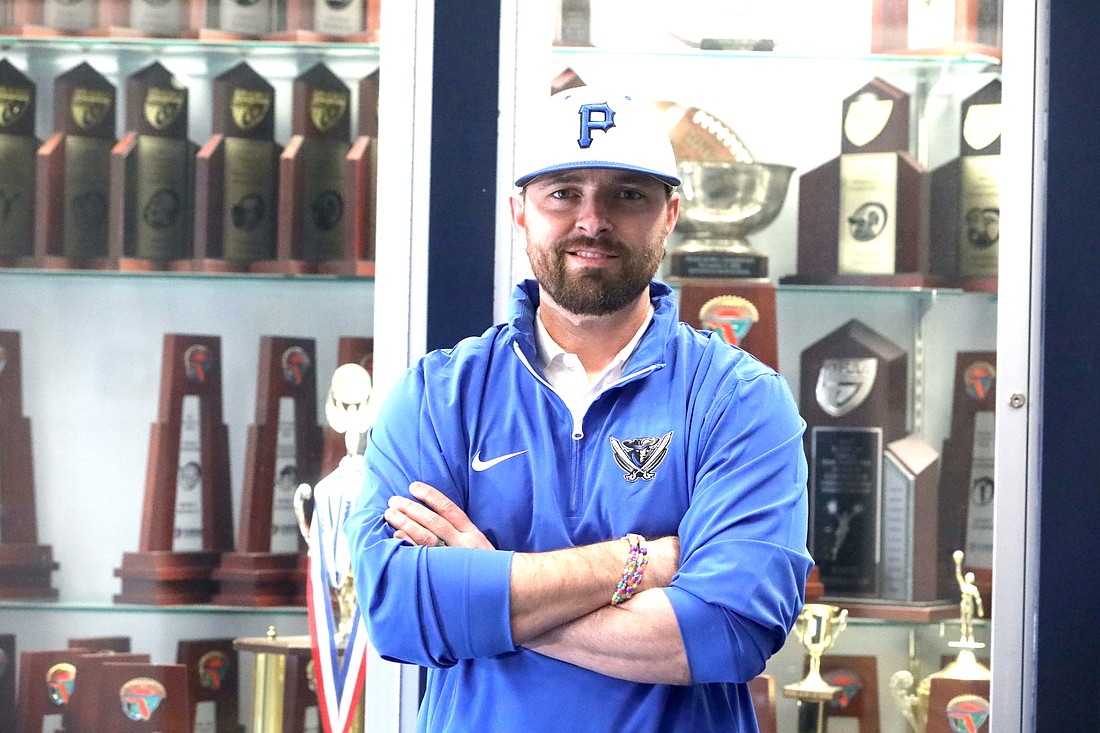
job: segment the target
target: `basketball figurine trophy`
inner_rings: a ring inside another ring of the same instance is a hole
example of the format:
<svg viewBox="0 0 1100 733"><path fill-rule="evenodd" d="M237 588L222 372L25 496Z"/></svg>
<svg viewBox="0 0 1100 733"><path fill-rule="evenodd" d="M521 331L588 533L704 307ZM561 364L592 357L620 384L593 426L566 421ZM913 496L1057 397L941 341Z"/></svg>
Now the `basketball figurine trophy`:
<svg viewBox="0 0 1100 733"><path fill-rule="evenodd" d="M347 452L335 469L312 488L306 483L298 487L294 503L300 527L309 545L309 569L307 585L307 602L317 693L323 701L321 708L326 713L325 730L331 733L344 733L361 713L359 700L365 674L367 643L365 627L355 594L351 570L351 551L343 529L365 480L365 463L359 447L370 426L371 416L368 410L372 388L371 378L366 369L356 363L343 364L335 370L325 406L326 417L332 429L344 435ZM312 517L307 519L307 507L312 502ZM333 595L336 599L338 614L334 612Z"/></svg>
<svg viewBox="0 0 1100 733"><path fill-rule="evenodd" d="M942 669L925 677L911 693L915 676L908 670L900 670L891 676L889 686L894 702L914 733L946 733L963 730L980 732L989 718L989 688L991 671L976 658L975 651L984 648L985 644L974 640L974 618L984 616L982 599L974 580L974 572L962 573L964 553L956 550L953 554L956 578L960 592L960 640L949 642L950 647L959 649L957 657Z"/></svg>
<svg viewBox="0 0 1100 733"><path fill-rule="evenodd" d="M809 653L809 669L806 677L798 682L784 687L784 696L796 699L799 707L799 733L825 733L827 726L825 704L841 695L843 689L825 681L821 674L821 659L847 625L847 610L826 604L810 603L805 605L795 623L794 633Z"/></svg>

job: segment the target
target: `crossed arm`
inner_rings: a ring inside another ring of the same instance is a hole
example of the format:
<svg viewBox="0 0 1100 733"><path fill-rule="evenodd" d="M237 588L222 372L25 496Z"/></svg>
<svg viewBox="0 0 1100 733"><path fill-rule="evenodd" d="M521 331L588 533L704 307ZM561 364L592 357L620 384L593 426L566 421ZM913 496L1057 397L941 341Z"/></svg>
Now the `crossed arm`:
<svg viewBox="0 0 1100 733"><path fill-rule="evenodd" d="M536 652L610 676L642 683L687 685L691 682L685 648L671 603L662 589L668 585L679 564L679 540L674 536L647 541L649 564L640 588L629 601L611 606L610 598L621 577L627 555L628 544L620 538L596 544L541 553L514 553L510 576L510 616L513 641ZM384 519L395 529L395 537L421 546L434 547L441 541L452 546L491 550L496 549L460 508L438 490L417 481L409 486L415 501L400 496L391 498Z"/></svg>

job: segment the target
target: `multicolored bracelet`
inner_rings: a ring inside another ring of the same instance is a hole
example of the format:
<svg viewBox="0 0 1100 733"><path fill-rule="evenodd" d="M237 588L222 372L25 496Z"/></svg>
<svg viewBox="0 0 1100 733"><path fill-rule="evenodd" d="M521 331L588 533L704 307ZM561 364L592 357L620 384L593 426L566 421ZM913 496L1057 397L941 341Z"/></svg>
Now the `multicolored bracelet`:
<svg viewBox="0 0 1100 733"><path fill-rule="evenodd" d="M644 538L635 534L629 534L622 538L628 542L629 550L623 573L611 600L611 605L617 605L629 600L640 585L648 564L647 550L644 543Z"/></svg>

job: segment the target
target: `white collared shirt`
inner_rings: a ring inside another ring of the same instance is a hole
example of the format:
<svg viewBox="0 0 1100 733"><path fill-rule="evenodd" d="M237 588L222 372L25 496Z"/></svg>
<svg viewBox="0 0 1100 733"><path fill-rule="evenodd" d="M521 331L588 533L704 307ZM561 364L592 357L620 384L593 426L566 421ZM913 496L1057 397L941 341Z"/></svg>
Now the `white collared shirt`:
<svg viewBox="0 0 1100 733"><path fill-rule="evenodd" d="M541 318L541 308L537 310L535 319L537 362L546 379L567 405L572 415L575 425L579 425L589 406L607 387L621 376L625 365L653 318L653 308L650 303L648 313L637 331L628 343L597 376L590 379L578 356L567 352L549 336Z"/></svg>

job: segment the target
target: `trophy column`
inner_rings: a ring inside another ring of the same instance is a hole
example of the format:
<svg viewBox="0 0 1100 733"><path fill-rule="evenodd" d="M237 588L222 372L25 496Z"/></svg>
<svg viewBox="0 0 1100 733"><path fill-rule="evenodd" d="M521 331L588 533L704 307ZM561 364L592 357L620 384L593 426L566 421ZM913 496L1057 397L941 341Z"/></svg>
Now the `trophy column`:
<svg viewBox="0 0 1100 733"><path fill-rule="evenodd" d="M232 519L228 458L228 435L223 419L220 339L215 336L165 334L158 418L151 431L139 550L123 554L121 567L114 572L122 581L121 593L115 596L115 602L166 605L210 602L215 586L212 575L223 553L232 549Z"/></svg>
<svg viewBox="0 0 1100 733"><path fill-rule="evenodd" d="M198 271L245 272L254 264L275 258L279 146L274 142L275 89L244 61L215 78L213 85L212 137L200 148L196 158L194 257L193 268Z"/></svg>
<svg viewBox="0 0 1100 733"><path fill-rule="evenodd" d="M0 267L15 266L31 255L34 238L35 185L35 153L40 145L34 134L36 103L36 88L33 82L6 59L0 59L0 170L5 171L0 181Z"/></svg>
<svg viewBox="0 0 1100 733"><path fill-rule="evenodd" d="M350 234L353 197L361 196L366 192L348 191L346 159L351 146L350 139L351 94L347 86L324 64L317 64L295 80L293 87L292 118L292 136L279 160L279 199L277 257L274 262L254 264L253 270L298 273L317 271L322 263L343 259L345 240Z"/></svg>
<svg viewBox="0 0 1100 733"><path fill-rule="evenodd" d="M51 546L38 544L30 420L22 415L22 364L19 331L0 331L0 509L0 598L18 598L56 600L59 591L51 587L51 573L59 567L53 558Z"/></svg>
<svg viewBox="0 0 1100 733"><path fill-rule="evenodd" d="M110 198L109 156L115 143L116 89L109 81L85 61L56 79L54 93L54 132L37 151L35 252L36 264L40 267L110 269L114 266L108 257L108 214Z"/></svg>
<svg viewBox="0 0 1100 733"><path fill-rule="evenodd" d="M187 139L188 119L188 91L161 63L154 63L127 79L126 134L111 152L110 254L121 270L162 270L190 257L195 146Z"/></svg>
<svg viewBox="0 0 1100 733"><path fill-rule="evenodd" d="M316 365L314 340L264 336L260 343L260 364L255 424L249 427L242 505L236 551L224 554L214 576L220 587L212 601L226 605L261 606L305 604L306 560L294 507L294 496L299 483L316 481L321 457L321 428L317 424Z"/></svg>

